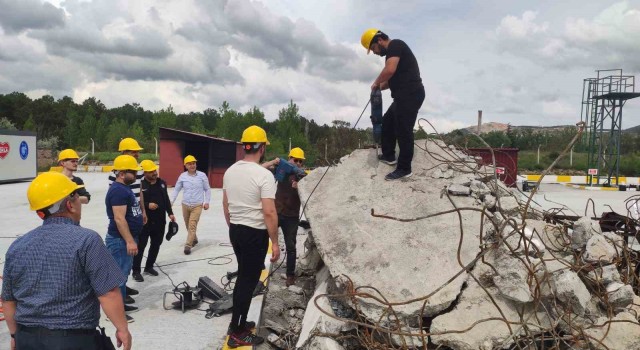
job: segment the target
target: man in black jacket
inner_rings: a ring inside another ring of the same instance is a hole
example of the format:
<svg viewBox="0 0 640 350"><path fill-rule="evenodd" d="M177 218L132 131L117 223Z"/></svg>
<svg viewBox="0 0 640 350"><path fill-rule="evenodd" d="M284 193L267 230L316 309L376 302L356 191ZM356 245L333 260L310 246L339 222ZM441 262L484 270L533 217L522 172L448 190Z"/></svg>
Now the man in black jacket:
<svg viewBox="0 0 640 350"><path fill-rule="evenodd" d="M138 242L138 253L133 260L132 276L136 281L140 282L144 281L141 271L141 265L142 257L148 241L151 241L148 255L145 266L144 273L158 277L158 273L153 267L157 257L162 242L166 224L166 219L165 215L168 215L171 221L175 222L175 220L167 190L166 182L158 177L157 166L153 161L147 160L140 162L144 172L144 177L141 182L141 189L144 194L145 199L144 203L147 214L148 220L144 227Z"/></svg>
<svg viewBox="0 0 640 350"><path fill-rule="evenodd" d="M412 170L411 166L414 149L413 131L419 110L425 100L425 92L420 73L417 60L410 48L404 41L397 39L391 39L383 32L374 28L365 31L361 38L361 43L368 53L372 51L376 54L385 58L385 66L371 86L372 90L381 90L390 89L393 102L383 117L381 146L383 154L379 156L379 160L389 165L397 164L396 170L386 175L385 180L395 180L412 176ZM395 153L396 141L399 149L399 155L396 161Z"/></svg>

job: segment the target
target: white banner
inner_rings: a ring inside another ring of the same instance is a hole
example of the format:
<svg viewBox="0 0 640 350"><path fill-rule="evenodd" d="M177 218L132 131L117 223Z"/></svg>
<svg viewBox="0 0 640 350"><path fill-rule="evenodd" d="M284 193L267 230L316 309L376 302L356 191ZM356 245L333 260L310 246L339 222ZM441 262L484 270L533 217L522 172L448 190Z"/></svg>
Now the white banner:
<svg viewBox="0 0 640 350"><path fill-rule="evenodd" d="M3 182L32 179L37 175L37 160L36 137L33 133L16 131L0 130L0 182Z"/></svg>

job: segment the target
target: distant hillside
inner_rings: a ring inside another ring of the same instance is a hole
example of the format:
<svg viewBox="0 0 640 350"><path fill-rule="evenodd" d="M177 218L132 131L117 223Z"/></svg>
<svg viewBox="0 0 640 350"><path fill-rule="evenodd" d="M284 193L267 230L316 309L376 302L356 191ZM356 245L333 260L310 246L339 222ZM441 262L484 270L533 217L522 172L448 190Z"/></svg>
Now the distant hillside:
<svg viewBox="0 0 640 350"><path fill-rule="evenodd" d="M637 126L636 126L623 130L623 132L628 133L640 133L640 125L639 125Z"/></svg>
<svg viewBox="0 0 640 350"><path fill-rule="evenodd" d="M493 122L490 122L481 124L481 129L480 133L483 134L488 133L492 131L499 131L506 132L509 128L509 127L513 130L520 130L531 129L535 131L558 131L568 127L574 127L571 125L549 126L516 126L503 123ZM477 125L472 125L460 130L467 132L476 133L477 131ZM638 128L636 132L640 133L640 126L635 128Z"/></svg>

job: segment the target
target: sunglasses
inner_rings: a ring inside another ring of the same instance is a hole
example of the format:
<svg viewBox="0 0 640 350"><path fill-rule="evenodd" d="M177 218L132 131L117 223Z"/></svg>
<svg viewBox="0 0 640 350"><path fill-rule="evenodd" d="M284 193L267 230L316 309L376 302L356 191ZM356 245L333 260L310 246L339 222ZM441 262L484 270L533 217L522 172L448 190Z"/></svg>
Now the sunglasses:
<svg viewBox="0 0 640 350"><path fill-rule="evenodd" d="M294 158L293 160L294 162L299 164L303 164L304 161L301 159L296 159Z"/></svg>

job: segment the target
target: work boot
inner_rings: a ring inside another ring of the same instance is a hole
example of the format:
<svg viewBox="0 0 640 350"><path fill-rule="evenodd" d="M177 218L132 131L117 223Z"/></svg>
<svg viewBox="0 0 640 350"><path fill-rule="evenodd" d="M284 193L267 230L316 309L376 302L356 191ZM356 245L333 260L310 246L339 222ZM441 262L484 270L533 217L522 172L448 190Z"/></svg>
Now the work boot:
<svg viewBox="0 0 640 350"><path fill-rule="evenodd" d="M391 159L388 159L386 158L382 155L378 155L378 160L382 162L389 165L393 165L397 164L397 160L395 158Z"/></svg>
<svg viewBox="0 0 640 350"><path fill-rule="evenodd" d="M249 346L258 345L264 342L264 338L256 335L249 331L245 331L240 333L232 333L229 337L227 344L229 348L236 348L242 346Z"/></svg>
<svg viewBox="0 0 640 350"><path fill-rule="evenodd" d="M407 170L397 169L396 170L389 174L385 176L385 180L391 181L394 180L411 177L412 176L412 172Z"/></svg>
<svg viewBox="0 0 640 350"><path fill-rule="evenodd" d="M184 250L184 254L186 255L190 255L191 253L191 247L187 246L185 246Z"/></svg>
<svg viewBox="0 0 640 350"><path fill-rule="evenodd" d="M292 285L295 285L295 276L287 276L286 281L286 287L288 287Z"/></svg>
<svg viewBox="0 0 640 350"><path fill-rule="evenodd" d="M131 304L135 303L135 301L131 296L127 295L124 300L124 303L127 304Z"/></svg>
<svg viewBox="0 0 640 350"><path fill-rule="evenodd" d="M247 331L251 331L256 328L256 323L252 321L246 321L244 330ZM227 335L231 335L232 333L231 325L229 325L227 333Z"/></svg>
<svg viewBox="0 0 640 350"><path fill-rule="evenodd" d="M153 268L145 268L144 272L147 274L154 276L158 276L160 274Z"/></svg>
<svg viewBox="0 0 640 350"><path fill-rule="evenodd" d="M132 275L133 279L138 282L143 282L144 280L143 276L139 273L141 272L133 272Z"/></svg>
<svg viewBox="0 0 640 350"><path fill-rule="evenodd" d="M129 295L138 295L139 293L138 291L132 288L129 288L127 285L126 290L126 294Z"/></svg>

